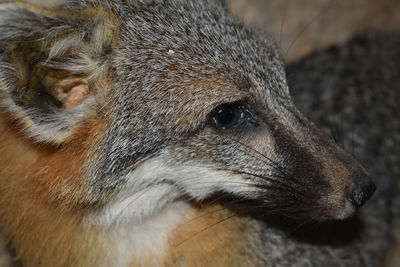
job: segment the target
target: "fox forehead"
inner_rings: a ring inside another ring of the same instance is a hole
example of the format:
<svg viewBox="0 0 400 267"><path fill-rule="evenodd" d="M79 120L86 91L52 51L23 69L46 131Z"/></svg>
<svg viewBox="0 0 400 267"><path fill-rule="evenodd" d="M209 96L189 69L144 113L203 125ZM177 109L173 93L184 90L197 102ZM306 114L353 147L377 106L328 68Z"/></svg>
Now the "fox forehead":
<svg viewBox="0 0 400 267"><path fill-rule="evenodd" d="M169 96L168 92L180 97L186 94L193 95L196 83L200 89L197 93L206 96L216 94L213 90L218 91L223 86L213 86L216 82L228 87L218 93L223 97L228 93L235 94L235 90L247 90L248 95L258 99L266 100L268 94L273 93L282 94L287 93L284 72L283 62L273 42L268 38L254 34L230 16L221 16L228 11L219 4L212 1L201 2L197 1L167 1L161 5L154 4L150 8L145 5L131 5L121 10L122 15L117 15L121 25L118 35L118 47L115 51L114 64L117 70L118 87L118 91L122 92L131 91L136 94L140 89L149 94Z"/></svg>

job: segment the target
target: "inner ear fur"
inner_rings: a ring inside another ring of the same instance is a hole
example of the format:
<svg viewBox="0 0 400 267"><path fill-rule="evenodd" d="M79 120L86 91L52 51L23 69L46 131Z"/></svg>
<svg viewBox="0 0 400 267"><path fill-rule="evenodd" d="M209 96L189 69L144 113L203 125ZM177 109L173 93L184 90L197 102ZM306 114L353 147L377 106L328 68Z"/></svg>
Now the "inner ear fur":
<svg viewBox="0 0 400 267"><path fill-rule="evenodd" d="M58 109L69 109L77 106L93 93L93 85L90 85L87 73L62 69L50 66L47 61L48 55L40 55L44 52L33 48L35 45L29 43L29 48L24 44L17 47L13 52L11 56L11 61L18 71L17 86L16 90L19 91L13 96L18 105L28 107L36 107L51 112L51 108Z"/></svg>
<svg viewBox="0 0 400 267"><path fill-rule="evenodd" d="M12 114L24 124L29 133L42 141L58 143L65 139L71 131L87 114L91 113L96 103L104 96L105 84L109 84L112 71L109 62L109 55L114 46L117 27L117 20L115 15L110 11L102 6L82 7L76 10L57 10L47 9L21 2L0 5L0 61L0 90L2 102L2 107Z"/></svg>

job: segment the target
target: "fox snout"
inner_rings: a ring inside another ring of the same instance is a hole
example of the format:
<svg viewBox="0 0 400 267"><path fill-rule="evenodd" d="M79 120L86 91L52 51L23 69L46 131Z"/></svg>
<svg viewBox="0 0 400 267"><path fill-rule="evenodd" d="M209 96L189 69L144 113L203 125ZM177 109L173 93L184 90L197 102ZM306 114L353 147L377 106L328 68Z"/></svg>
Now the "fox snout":
<svg viewBox="0 0 400 267"><path fill-rule="evenodd" d="M372 196L376 190L376 186L364 169L355 159L321 132L311 123L307 123L305 119L302 126L307 125L303 130L303 135L301 131L290 134L279 131L276 135L277 144L276 151L283 151L279 157L285 159L286 168L291 170L291 179L297 179L300 186L296 185L294 190L301 190L309 199L304 202L308 207L315 207L304 214L309 218L313 218L317 220L336 219L344 219L353 215L355 211L363 206ZM307 207L299 207L300 210Z"/></svg>

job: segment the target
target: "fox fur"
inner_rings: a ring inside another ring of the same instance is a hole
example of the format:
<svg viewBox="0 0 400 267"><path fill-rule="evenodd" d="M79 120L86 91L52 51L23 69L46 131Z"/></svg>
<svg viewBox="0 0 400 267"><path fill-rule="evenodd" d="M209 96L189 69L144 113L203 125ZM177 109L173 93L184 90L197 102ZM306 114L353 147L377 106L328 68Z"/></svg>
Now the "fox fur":
<svg viewBox="0 0 400 267"><path fill-rule="evenodd" d="M381 256L393 241L380 236L382 244L362 250L368 236L340 246L305 243L285 230L286 224L291 225L293 219L307 222L349 218L371 197L376 188L362 166L296 109L289 95L283 60L271 38L250 31L230 15L221 1L157 1L93 1L71 1L50 9L19 1L0 5L0 98L1 102L0 133L0 227L17 259L23 266L319 266L323 263L340 266L374 266L385 259ZM280 216L289 217L290 221L283 220Z"/></svg>

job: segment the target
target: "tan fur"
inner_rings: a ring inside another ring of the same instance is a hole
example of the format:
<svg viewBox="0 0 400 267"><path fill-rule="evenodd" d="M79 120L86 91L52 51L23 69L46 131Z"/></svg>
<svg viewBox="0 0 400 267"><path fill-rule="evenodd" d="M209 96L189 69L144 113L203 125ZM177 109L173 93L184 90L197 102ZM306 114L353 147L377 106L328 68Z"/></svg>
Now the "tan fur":
<svg viewBox="0 0 400 267"><path fill-rule="evenodd" d="M81 166L90 144L86 139L72 142L79 145L66 148L37 145L23 137L16 126L2 118L1 123L0 145L1 149L0 170L3 185L0 190L0 206L3 215L0 219L0 225L2 230L11 240L12 247L18 247L17 259L29 259L29 263L24 260L23 264L27 266L40 266L42 262L49 266L97 266L102 259L99 255L106 255L107 234L100 229L86 229L82 221L82 212L86 208L80 204L81 208L76 210L77 204L82 201L85 187L81 174ZM103 123L97 121L93 121L89 124L85 125L74 135L74 139L81 139L85 135L91 135L95 139L96 133ZM74 254L80 256L70 258Z"/></svg>
<svg viewBox="0 0 400 267"><path fill-rule="evenodd" d="M197 207L194 213L189 216L173 231L172 236L169 241L170 245L170 250L165 260L165 266L181 266L184 262L184 266L245 266L242 264L247 263L246 266L256 266L254 259L249 258L248 254L245 250L249 247L248 243L251 229L246 218L237 216L233 212L218 205L213 206Z"/></svg>

